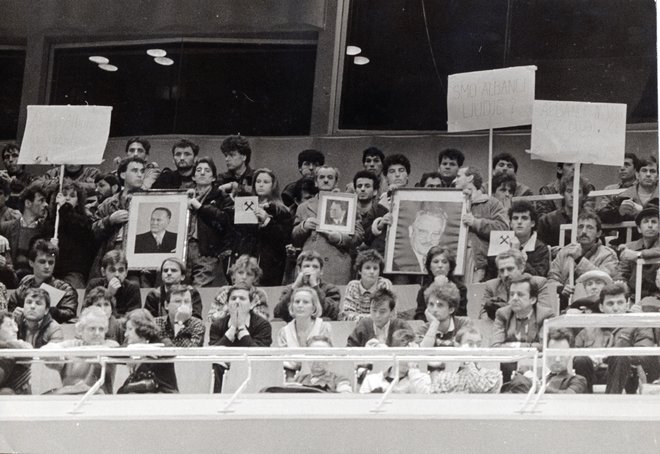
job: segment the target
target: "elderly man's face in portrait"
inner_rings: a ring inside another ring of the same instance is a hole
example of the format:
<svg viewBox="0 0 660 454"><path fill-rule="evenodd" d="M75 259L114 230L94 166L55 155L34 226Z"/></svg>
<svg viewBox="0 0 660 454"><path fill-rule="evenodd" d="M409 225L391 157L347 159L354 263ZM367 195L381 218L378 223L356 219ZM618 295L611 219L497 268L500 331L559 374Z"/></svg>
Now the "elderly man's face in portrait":
<svg viewBox="0 0 660 454"><path fill-rule="evenodd" d="M158 234L165 231L170 222L170 218L168 214L165 210L157 209L152 212L150 222L150 231L154 234Z"/></svg>
<svg viewBox="0 0 660 454"><path fill-rule="evenodd" d="M412 248L418 254L425 255L431 247L439 244L445 229L446 221L439 217L433 216L429 214L423 214L416 217L413 223L409 228L409 235Z"/></svg>

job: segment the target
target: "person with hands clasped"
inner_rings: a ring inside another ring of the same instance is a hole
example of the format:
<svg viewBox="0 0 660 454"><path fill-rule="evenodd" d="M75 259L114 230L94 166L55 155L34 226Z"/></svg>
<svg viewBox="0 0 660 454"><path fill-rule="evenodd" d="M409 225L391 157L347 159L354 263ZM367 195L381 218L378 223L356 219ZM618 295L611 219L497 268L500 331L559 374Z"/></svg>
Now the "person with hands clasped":
<svg viewBox="0 0 660 454"><path fill-rule="evenodd" d="M199 318L192 317L193 309L192 305L191 288L183 285L173 285L168 293L169 299L167 307L167 315L156 317L155 320L160 329L160 337L169 339L175 347L199 347L203 346L205 330L204 324Z"/></svg>

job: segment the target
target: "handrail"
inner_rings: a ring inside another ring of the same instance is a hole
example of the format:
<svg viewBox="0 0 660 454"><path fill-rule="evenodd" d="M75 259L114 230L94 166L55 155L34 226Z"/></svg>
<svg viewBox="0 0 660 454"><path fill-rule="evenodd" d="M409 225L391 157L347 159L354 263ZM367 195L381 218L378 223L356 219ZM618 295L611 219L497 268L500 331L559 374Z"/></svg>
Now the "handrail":
<svg viewBox="0 0 660 454"><path fill-rule="evenodd" d="M633 221L623 221L619 223L605 224L601 225L601 231L619 229L626 228L626 242L632 241L632 229L636 227L636 223ZM559 246L563 247L565 245L565 241L566 231L571 229L573 225L571 224L561 224L559 228L560 228L559 239Z"/></svg>
<svg viewBox="0 0 660 454"><path fill-rule="evenodd" d="M635 291L635 304L639 304L641 300L642 287L643 283L642 281L643 279L643 266L646 265L656 264L660 263L660 258L648 259L638 258L636 262Z"/></svg>
<svg viewBox="0 0 660 454"><path fill-rule="evenodd" d="M589 356L643 356L660 355L660 347L623 347L601 348L575 348L561 349L548 347L548 334L550 329L555 328L598 327L618 328L629 327L649 328L660 327L660 313L627 313L623 314L575 314L561 315L544 321L543 328L543 347L541 387L532 407L533 412L547 388L547 360L549 356L572 356L578 354Z"/></svg>
<svg viewBox="0 0 660 454"><path fill-rule="evenodd" d="M526 196L520 196L512 197L512 201L550 201L559 200L563 199L563 195L557 193L553 194L538 195ZM594 198L604 196L608 196L617 195L625 191L627 189L623 188L624 189L618 189L600 190L590 191L586 198Z"/></svg>

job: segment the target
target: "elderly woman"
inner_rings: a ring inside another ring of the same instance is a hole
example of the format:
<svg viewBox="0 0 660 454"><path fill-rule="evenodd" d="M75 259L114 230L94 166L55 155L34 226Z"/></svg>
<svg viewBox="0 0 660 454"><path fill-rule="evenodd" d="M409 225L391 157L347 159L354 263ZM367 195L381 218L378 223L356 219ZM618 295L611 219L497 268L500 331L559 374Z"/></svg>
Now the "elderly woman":
<svg viewBox="0 0 660 454"><path fill-rule="evenodd" d="M332 339L332 330L331 326L328 322L324 322L321 317L322 309L318 296L315 290L310 287L304 286L295 289L292 293L288 308L293 320L283 327L278 334L278 343L279 347L288 347L292 348L307 347L311 338L315 336L323 336ZM300 363L286 362L284 366L287 373L287 379L291 379L297 370L300 370Z"/></svg>
<svg viewBox="0 0 660 454"><path fill-rule="evenodd" d="M445 247L439 246L434 246L429 249L426 256L425 265L428 275L425 276L423 284L419 290L416 298L417 304L414 319L417 320L427 321L425 313L427 307L424 293L429 286L434 283L441 285L451 282L458 288L460 295L460 299L459 304L453 315L467 316L467 289L460 277L454 276L454 272L456 267L456 257L454 253Z"/></svg>
<svg viewBox="0 0 660 454"><path fill-rule="evenodd" d="M50 343L41 348L47 349L54 348L69 348L85 346L112 347L119 347L118 342L105 338L108 330L108 318L103 308L92 306L84 309L79 320L76 324L76 339L65 340L61 342ZM100 379L102 367L99 363L91 363L83 360L54 364L45 364L50 368L57 370L60 374L62 387L51 391L50 394L81 394L86 392ZM99 392L112 395L113 386L114 366L109 364L106 368L105 381Z"/></svg>
<svg viewBox="0 0 660 454"><path fill-rule="evenodd" d="M130 365L131 373L119 390L117 394L138 393L178 393L177 380L173 363L149 363L143 362ZM161 344L159 327L150 313L144 309L136 309L128 314L125 334L128 345L151 344Z"/></svg>
<svg viewBox="0 0 660 454"><path fill-rule="evenodd" d="M256 259L246 254L240 256L231 268L230 273L233 285L243 284L247 286L253 296L250 309L267 320L269 319L269 312L267 296L263 290L255 286L259 283L262 275L262 271ZM212 303L207 317L211 323L227 315L227 309L228 293L232 286L222 286Z"/></svg>
<svg viewBox="0 0 660 454"><path fill-rule="evenodd" d="M186 276L186 266L182 261L175 257L170 257L163 261L160 268L161 282L160 288L152 290L146 295L144 307L155 317L163 316L168 314L167 307L169 300L169 292L172 286L183 284ZM199 319L202 319L202 306L201 297L198 291L192 287L191 293L193 312L193 316Z"/></svg>

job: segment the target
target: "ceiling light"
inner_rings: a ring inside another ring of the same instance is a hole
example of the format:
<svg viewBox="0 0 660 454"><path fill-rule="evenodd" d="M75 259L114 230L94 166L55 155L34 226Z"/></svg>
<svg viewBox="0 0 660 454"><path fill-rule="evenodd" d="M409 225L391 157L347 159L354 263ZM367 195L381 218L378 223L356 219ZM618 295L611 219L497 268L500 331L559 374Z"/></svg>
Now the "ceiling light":
<svg viewBox="0 0 660 454"><path fill-rule="evenodd" d="M98 64L107 64L109 63L109 59L105 57L101 56L90 56L89 59L90 61L95 63Z"/></svg>
<svg viewBox="0 0 660 454"><path fill-rule="evenodd" d="M152 57L164 57L168 54L167 53L165 50L161 49L150 49L146 51L147 54Z"/></svg>
<svg viewBox="0 0 660 454"><path fill-rule="evenodd" d="M369 63L370 61L367 57L361 56L357 56L355 57L354 58L354 64L359 65L365 65Z"/></svg>
<svg viewBox="0 0 660 454"><path fill-rule="evenodd" d="M348 45L346 51L347 55L353 56L361 53L361 48L356 46Z"/></svg>
<svg viewBox="0 0 660 454"><path fill-rule="evenodd" d="M114 65L108 64L101 64L97 66L104 71L115 72L118 70L118 67Z"/></svg>
<svg viewBox="0 0 660 454"><path fill-rule="evenodd" d="M166 57L158 57L153 60L158 64L165 66L170 66L174 64L174 60L171 59Z"/></svg>

